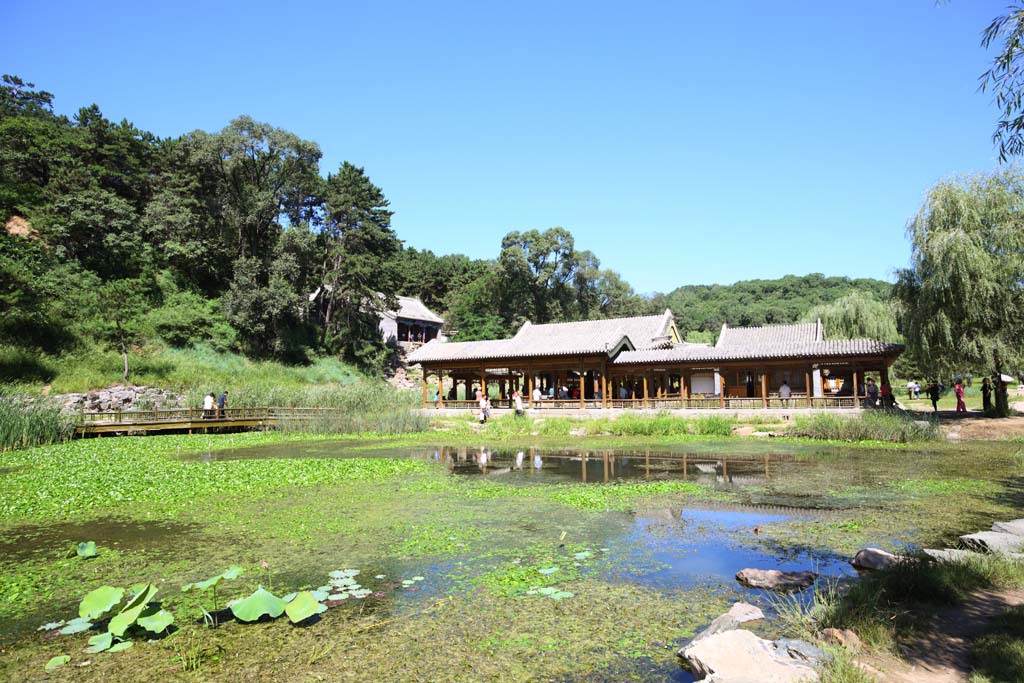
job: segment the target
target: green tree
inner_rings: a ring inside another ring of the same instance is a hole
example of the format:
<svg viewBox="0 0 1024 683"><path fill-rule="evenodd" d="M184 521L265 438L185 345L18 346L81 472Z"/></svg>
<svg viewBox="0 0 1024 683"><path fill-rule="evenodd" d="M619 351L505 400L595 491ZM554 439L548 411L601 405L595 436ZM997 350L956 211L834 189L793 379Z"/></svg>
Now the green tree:
<svg viewBox="0 0 1024 683"><path fill-rule="evenodd" d="M120 279L106 282L99 288L92 302L95 308L93 318L97 335L108 347L118 351L122 355L123 365L122 381L128 382L130 373L129 362L130 347L143 341L141 334L144 316L148 309L147 298L148 284L138 279Z"/></svg>
<svg viewBox="0 0 1024 683"><path fill-rule="evenodd" d="M1005 170L940 182L929 191L921 208L907 226L912 248L911 267L899 271L896 293L902 304L901 327L917 358L927 359L933 371L950 372L967 368L987 367L996 375L1021 367L1021 337L1024 332L1024 176L1016 169ZM997 410L1004 415L1008 409L1003 392L997 392Z"/></svg>
<svg viewBox="0 0 1024 683"><path fill-rule="evenodd" d="M380 315L385 311L395 309L397 305L396 293L398 282L395 271L395 260L401 252L401 244L390 225L392 212L382 190L371 182L364 170L345 161L336 174L329 175L325 185L325 220L321 235L323 240L321 340L325 346L350 361L366 367L380 368L385 356L385 348L379 330Z"/></svg>
<svg viewBox="0 0 1024 683"><path fill-rule="evenodd" d="M870 294L856 290L830 303L817 306L808 311L801 319L805 322L814 322L821 319L827 339L853 339L868 338L889 341L898 341L900 337L897 328L895 308L889 301L880 301Z"/></svg>
<svg viewBox="0 0 1024 683"><path fill-rule="evenodd" d="M457 290L451 291L445 304L448 311L447 323L455 341L469 341L509 337L513 330L500 315L500 278L496 272L492 271L483 274Z"/></svg>
<svg viewBox="0 0 1024 683"><path fill-rule="evenodd" d="M991 67L981 76L981 91L992 91L1000 115L992 140L999 151L1000 161L1005 161L1012 156L1019 156L1024 150L1024 51L1024 4L1016 2L1007 6L1007 13L995 18L983 31L982 46L988 50L992 45L1002 43Z"/></svg>

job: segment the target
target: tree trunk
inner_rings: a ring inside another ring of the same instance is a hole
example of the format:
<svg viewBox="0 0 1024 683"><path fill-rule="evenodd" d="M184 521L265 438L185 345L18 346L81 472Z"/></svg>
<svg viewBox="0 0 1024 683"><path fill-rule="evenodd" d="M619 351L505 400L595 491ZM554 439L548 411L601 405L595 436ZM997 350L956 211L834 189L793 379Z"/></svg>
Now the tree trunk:
<svg viewBox="0 0 1024 683"><path fill-rule="evenodd" d="M1009 415L1008 394L1007 388L1005 383L1002 379L1002 372L1001 359L998 351L993 351L993 357L995 368L995 381L994 385L995 391L995 402L994 406L996 415L1000 417L1005 417Z"/></svg>
<svg viewBox="0 0 1024 683"><path fill-rule="evenodd" d="M128 348L126 344L122 342L121 344L121 348L123 360L123 375L122 379L124 383L127 383L129 378L129 371Z"/></svg>

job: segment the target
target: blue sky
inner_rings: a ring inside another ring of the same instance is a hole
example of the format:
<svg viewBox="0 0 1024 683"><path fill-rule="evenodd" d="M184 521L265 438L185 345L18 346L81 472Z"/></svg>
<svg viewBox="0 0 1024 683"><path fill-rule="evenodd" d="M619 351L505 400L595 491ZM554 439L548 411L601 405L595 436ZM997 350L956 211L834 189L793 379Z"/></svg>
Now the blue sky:
<svg viewBox="0 0 1024 683"><path fill-rule="evenodd" d="M392 201L395 229L408 246L493 258L506 231L562 226L642 292L667 291L678 285L811 273L887 278L909 258L904 226L932 184L949 175L993 169L998 161L990 139L997 115L989 95L976 91L989 57L979 44L981 30L1005 8L1006 0L888 0L860 2L518 2L514 3L46 2L7 0L0 6L0 70L20 76L55 94L55 109L64 114L95 101L110 119L125 118L163 137L223 128L236 115L247 114L320 143L323 174L347 160L363 167Z"/></svg>

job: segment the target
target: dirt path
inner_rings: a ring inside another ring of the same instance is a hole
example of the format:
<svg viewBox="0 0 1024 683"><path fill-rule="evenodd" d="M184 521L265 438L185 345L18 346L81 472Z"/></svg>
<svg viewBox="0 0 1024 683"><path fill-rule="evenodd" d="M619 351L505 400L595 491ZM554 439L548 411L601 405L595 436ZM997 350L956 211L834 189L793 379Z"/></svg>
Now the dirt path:
<svg viewBox="0 0 1024 683"><path fill-rule="evenodd" d="M903 646L903 658L867 659L865 668L881 683L967 683L971 675L970 650L972 641L983 632L989 621L995 616L1013 606L1024 604L1024 590L988 591L976 593L963 604L940 611L933 619L932 627L927 634Z"/></svg>

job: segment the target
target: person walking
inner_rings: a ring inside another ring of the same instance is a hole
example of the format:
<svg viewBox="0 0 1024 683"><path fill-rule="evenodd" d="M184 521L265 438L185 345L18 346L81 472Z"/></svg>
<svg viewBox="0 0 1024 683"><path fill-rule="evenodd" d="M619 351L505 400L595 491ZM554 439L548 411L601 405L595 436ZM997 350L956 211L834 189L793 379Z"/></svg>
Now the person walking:
<svg viewBox="0 0 1024 683"><path fill-rule="evenodd" d="M958 413L966 413L967 411L964 399L964 386L962 380L958 379L954 387L954 392L957 398L956 411Z"/></svg>
<svg viewBox="0 0 1024 683"><path fill-rule="evenodd" d="M535 385L532 392L532 397L533 403L535 408L539 409L542 398L542 393L539 387Z"/></svg>
<svg viewBox="0 0 1024 683"><path fill-rule="evenodd" d="M212 392L204 397L203 404L203 419L210 419L214 417L215 396Z"/></svg>
<svg viewBox="0 0 1024 683"><path fill-rule="evenodd" d="M926 391L932 403L934 413L938 413L937 406L940 396L940 388L938 382L932 381L927 386Z"/></svg>
<svg viewBox="0 0 1024 683"><path fill-rule="evenodd" d="M988 414L992 409L992 403L991 399L992 393L992 385L989 377L984 377L981 389L983 404L983 411Z"/></svg>
<svg viewBox="0 0 1024 683"><path fill-rule="evenodd" d="M873 378L868 378L865 389L867 398L867 407L874 408L877 406L879 392L878 387L875 383Z"/></svg>
<svg viewBox="0 0 1024 683"><path fill-rule="evenodd" d="M895 407L895 402L891 386L888 382L883 382L880 388L880 395L883 409L887 409Z"/></svg>
<svg viewBox="0 0 1024 683"><path fill-rule="evenodd" d="M522 398L518 390L515 390L512 395L515 412L515 417L522 417L524 414Z"/></svg>
<svg viewBox="0 0 1024 683"><path fill-rule="evenodd" d="M225 419L225 411L226 405L228 398L228 391L223 391L217 399L218 415L221 419Z"/></svg>

